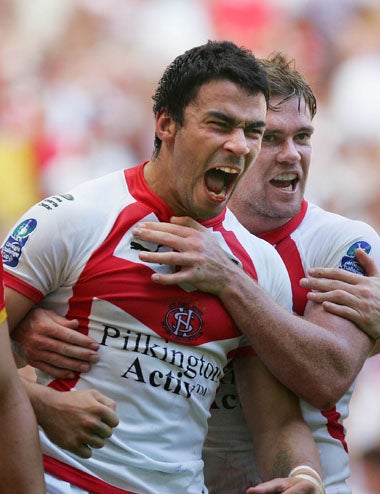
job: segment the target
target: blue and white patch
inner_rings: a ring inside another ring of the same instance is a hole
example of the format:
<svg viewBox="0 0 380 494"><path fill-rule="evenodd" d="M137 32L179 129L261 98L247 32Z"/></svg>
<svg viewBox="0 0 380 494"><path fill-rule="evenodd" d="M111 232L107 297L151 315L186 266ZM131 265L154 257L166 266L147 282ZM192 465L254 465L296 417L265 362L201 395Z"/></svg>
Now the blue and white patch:
<svg viewBox="0 0 380 494"><path fill-rule="evenodd" d="M4 244L2 248L2 252L3 264L12 267L16 267L18 263L21 256L22 250L32 232L34 231L37 225L37 221L32 218L25 220L19 224L8 238Z"/></svg>
<svg viewBox="0 0 380 494"><path fill-rule="evenodd" d="M340 268L350 272L358 274L365 275L365 271L356 259L355 257L355 253L357 249L363 249L368 255L371 250L371 245L364 241L358 241L351 245L347 251L346 255L342 257L339 267Z"/></svg>

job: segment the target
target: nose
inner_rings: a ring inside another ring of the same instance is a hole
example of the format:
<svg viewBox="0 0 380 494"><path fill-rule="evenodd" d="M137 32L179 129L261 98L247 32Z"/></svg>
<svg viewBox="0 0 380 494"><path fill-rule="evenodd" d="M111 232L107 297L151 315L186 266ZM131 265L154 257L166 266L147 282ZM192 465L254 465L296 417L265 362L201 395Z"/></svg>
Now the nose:
<svg viewBox="0 0 380 494"><path fill-rule="evenodd" d="M283 143L278 153L277 157L278 161L283 162L292 162L297 161L301 159L301 157L300 153L296 144L292 139L289 139L284 142Z"/></svg>
<svg viewBox="0 0 380 494"><path fill-rule="evenodd" d="M233 153L240 156L245 156L251 151L247 143L247 139L243 128L235 128L229 135L224 145L224 148Z"/></svg>

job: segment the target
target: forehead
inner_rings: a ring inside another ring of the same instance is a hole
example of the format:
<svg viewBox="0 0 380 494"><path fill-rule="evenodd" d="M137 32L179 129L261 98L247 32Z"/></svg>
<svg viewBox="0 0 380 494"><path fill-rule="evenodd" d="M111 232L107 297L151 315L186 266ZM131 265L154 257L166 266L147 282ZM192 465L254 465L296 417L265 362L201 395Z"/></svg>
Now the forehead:
<svg viewBox="0 0 380 494"><path fill-rule="evenodd" d="M288 126L293 125L306 126L310 127L312 121L310 111L303 98L300 99L296 96L284 101L282 97L271 97L270 104L275 110L268 109L266 123L266 129L278 126Z"/></svg>
<svg viewBox="0 0 380 494"><path fill-rule="evenodd" d="M228 80L215 80L205 83L200 87L196 96L190 103L187 108L190 111L195 111L199 115L204 115L214 112L222 112L235 117L238 117L243 120L254 121L258 119L265 119L267 109L266 105L266 101L263 93L252 94L247 92L244 88Z"/></svg>

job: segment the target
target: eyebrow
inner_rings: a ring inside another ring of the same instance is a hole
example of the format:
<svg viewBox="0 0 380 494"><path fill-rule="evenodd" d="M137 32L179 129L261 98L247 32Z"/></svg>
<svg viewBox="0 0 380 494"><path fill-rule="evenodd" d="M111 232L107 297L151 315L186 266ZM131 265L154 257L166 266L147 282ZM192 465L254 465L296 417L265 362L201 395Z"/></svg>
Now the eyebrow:
<svg viewBox="0 0 380 494"><path fill-rule="evenodd" d="M239 121L236 119L221 112L217 111L210 111L209 113L208 111L208 116L216 118L225 122L231 126L234 127L239 125ZM258 121L249 121L245 123L244 128L244 129L255 128L263 128L266 126L266 122L261 120L256 120Z"/></svg>
<svg viewBox="0 0 380 494"><path fill-rule="evenodd" d="M305 132L311 134L313 134L315 129L313 126L305 126L301 127L296 130L296 133L300 133ZM267 126L265 130L266 133L276 134L280 134L284 132L281 129L273 128Z"/></svg>

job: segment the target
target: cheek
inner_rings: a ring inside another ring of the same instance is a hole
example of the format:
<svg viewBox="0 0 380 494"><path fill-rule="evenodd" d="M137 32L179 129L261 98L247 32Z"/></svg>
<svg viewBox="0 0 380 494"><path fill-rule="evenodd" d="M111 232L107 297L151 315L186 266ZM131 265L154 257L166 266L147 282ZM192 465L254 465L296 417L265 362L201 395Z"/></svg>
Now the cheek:
<svg viewBox="0 0 380 494"><path fill-rule="evenodd" d="M262 144L260 140L252 149L252 153L251 154L253 157L253 159L256 159L260 153L262 148Z"/></svg>
<svg viewBox="0 0 380 494"><path fill-rule="evenodd" d="M311 158L311 154L309 151L308 153L304 153L302 159L302 167L304 174L305 178L308 175L310 166Z"/></svg>

